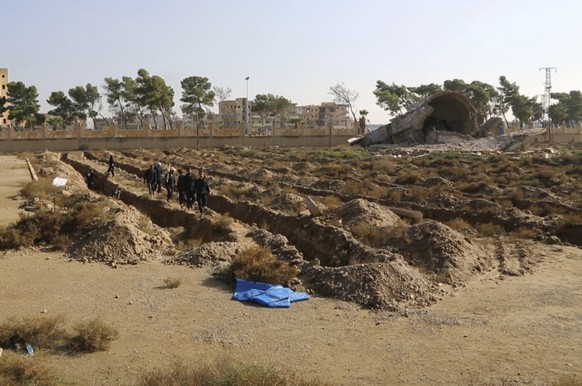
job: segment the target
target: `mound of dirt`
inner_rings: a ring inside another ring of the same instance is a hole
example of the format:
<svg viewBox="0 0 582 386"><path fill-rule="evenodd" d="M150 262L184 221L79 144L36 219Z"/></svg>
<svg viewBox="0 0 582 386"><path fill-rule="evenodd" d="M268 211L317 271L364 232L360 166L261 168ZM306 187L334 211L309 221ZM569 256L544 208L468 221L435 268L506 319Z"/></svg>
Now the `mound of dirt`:
<svg viewBox="0 0 582 386"><path fill-rule="evenodd" d="M431 220L426 220L425 222L411 226L407 231L406 236L407 244L410 249L406 252L401 252L408 262L415 267L422 267L427 276L438 282L442 281L455 286L463 285L469 277L485 270L491 266L490 256L493 254L480 245L473 242L457 231L441 223Z"/></svg>
<svg viewBox="0 0 582 386"><path fill-rule="evenodd" d="M306 206L304 205L304 201L303 197L295 194L289 193L282 193L274 197L269 205L271 209L282 213L286 213L295 215L307 210Z"/></svg>
<svg viewBox="0 0 582 386"><path fill-rule="evenodd" d="M175 263L192 265L200 267L204 266L217 267L230 262L232 258L241 252L243 248L241 244L237 242L208 242L197 248L184 252L178 254L172 259Z"/></svg>
<svg viewBox="0 0 582 386"><path fill-rule="evenodd" d="M435 295L438 291L438 287L432 284L420 273L401 260L396 260L391 262L363 264L340 267L331 267L313 266L302 278L304 285L311 290L321 295L354 302L368 308L396 311L401 309L405 305L425 306L434 303L437 299Z"/></svg>
<svg viewBox="0 0 582 386"><path fill-rule="evenodd" d="M382 228L390 228L404 225L404 223L396 214L386 207L376 203L362 199L354 199L339 207L330 217L331 219L335 218L340 222L348 229L357 224L368 224L375 227Z"/></svg>
<svg viewBox="0 0 582 386"><path fill-rule="evenodd" d="M170 236L167 232L154 224L132 206L119 206L112 209L115 214L113 219L96 228L72 244L67 251L68 257L89 262L94 261L105 262L113 266L120 264L136 264L141 261L161 260L164 256L175 254L175 250Z"/></svg>

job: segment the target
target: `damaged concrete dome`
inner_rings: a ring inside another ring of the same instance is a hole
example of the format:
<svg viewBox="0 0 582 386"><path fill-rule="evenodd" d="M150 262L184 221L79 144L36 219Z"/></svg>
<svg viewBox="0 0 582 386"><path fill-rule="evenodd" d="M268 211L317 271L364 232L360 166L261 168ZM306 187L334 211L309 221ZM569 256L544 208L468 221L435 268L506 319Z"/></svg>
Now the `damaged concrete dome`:
<svg viewBox="0 0 582 386"><path fill-rule="evenodd" d="M380 143L395 144L408 144L412 145L422 143L453 142L467 139L477 131L476 112L471 102L466 94L459 92L445 91L434 95L427 99L412 106L407 113L394 118L389 124L380 127L374 131L352 143L367 146Z"/></svg>

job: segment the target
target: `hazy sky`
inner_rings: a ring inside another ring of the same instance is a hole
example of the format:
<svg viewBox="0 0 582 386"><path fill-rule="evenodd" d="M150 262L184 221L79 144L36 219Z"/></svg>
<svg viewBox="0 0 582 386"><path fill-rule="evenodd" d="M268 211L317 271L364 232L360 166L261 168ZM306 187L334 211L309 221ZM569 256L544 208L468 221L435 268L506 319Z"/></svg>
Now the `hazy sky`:
<svg viewBox="0 0 582 386"><path fill-rule="evenodd" d="M552 91L563 92L582 89L582 0L439 0L394 1L390 0L245 0L0 0L0 66L9 68L9 80L37 86L43 113L51 108L45 102L52 91L67 91L71 88L89 83L102 87L104 77L136 76L140 67L163 78L175 90L176 110L180 115L181 80L190 76L206 76L213 85L232 88L231 98L246 97L247 77L249 98L268 93L283 96L300 105L331 101L329 87L340 83L359 93L355 108L368 110L371 123L386 123L390 117L377 104L373 92L377 80L409 86L443 82L449 79L478 80L497 86L500 74L520 86L521 93L530 96L543 94L545 74L539 67L558 67L552 74Z"/></svg>

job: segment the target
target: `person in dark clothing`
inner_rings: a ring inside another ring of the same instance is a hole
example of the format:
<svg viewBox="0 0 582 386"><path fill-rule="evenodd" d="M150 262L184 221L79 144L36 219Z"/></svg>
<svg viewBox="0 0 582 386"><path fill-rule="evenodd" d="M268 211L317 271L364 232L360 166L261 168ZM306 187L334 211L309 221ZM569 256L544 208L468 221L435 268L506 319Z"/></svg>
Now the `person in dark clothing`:
<svg viewBox="0 0 582 386"><path fill-rule="evenodd" d="M157 193L160 193L162 188L163 182L163 172L161 163L159 161L154 164L155 176L156 180L155 181L155 187L154 192L157 191Z"/></svg>
<svg viewBox="0 0 582 386"><path fill-rule="evenodd" d="M177 181L177 185L176 185L178 193L178 196L180 207L182 207L186 204L185 185L184 186L185 180L184 175L182 170L180 168L177 172L178 174Z"/></svg>
<svg viewBox="0 0 582 386"><path fill-rule="evenodd" d="M165 187L167 191L167 201L170 202L173 196L175 184L176 184L175 176L174 171L175 173L175 168L170 168L165 177Z"/></svg>
<svg viewBox="0 0 582 386"><path fill-rule="evenodd" d="M153 164L144 172L144 178L143 176L144 183L148 186L148 190L151 195L155 193L155 183L156 175Z"/></svg>
<svg viewBox="0 0 582 386"><path fill-rule="evenodd" d="M89 189L94 189L95 187L94 179L95 177L95 172L92 170L91 170L87 173L86 177L87 181L87 185Z"/></svg>
<svg viewBox="0 0 582 386"><path fill-rule="evenodd" d="M187 209L192 209L195 195L194 192L194 188L195 178L190 168L188 168L187 171L186 175L184 177L184 191L186 198L186 205Z"/></svg>
<svg viewBox="0 0 582 386"><path fill-rule="evenodd" d="M194 183L194 189L199 210L201 215L205 213L207 201L207 197L210 193L210 189L207 181L205 177L204 170L200 169L197 177Z"/></svg>
<svg viewBox="0 0 582 386"><path fill-rule="evenodd" d="M114 177L115 171L115 164L114 160L113 155L110 155L108 164L109 166L107 172L107 173L111 174L112 177Z"/></svg>

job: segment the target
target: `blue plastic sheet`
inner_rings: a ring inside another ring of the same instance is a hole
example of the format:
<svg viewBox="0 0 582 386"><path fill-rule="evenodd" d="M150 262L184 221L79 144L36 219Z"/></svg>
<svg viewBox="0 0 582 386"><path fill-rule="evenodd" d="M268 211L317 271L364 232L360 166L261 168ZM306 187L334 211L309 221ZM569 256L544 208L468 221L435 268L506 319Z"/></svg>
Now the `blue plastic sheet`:
<svg viewBox="0 0 582 386"><path fill-rule="evenodd" d="M258 282L241 279L236 279L236 287L232 299L240 301L253 302L272 308L288 308L292 302L307 300L309 299L309 294L302 292L296 292L280 285L275 285L267 283Z"/></svg>

